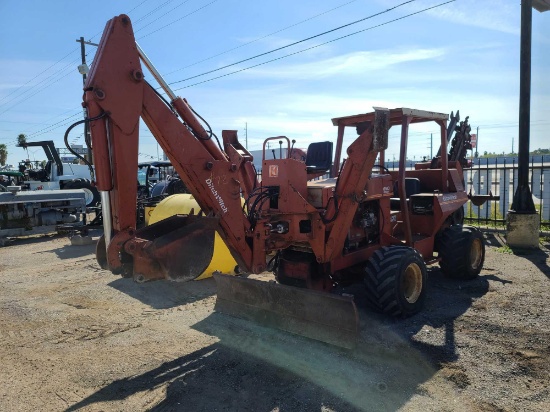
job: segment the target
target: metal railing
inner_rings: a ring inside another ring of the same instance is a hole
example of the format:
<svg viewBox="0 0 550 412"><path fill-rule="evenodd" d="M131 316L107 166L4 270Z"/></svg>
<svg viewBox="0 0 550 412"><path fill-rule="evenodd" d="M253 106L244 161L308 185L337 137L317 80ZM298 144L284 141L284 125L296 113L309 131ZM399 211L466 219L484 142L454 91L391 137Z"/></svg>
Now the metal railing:
<svg viewBox="0 0 550 412"><path fill-rule="evenodd" d="M464 177L467 193L485 195L491 193L496 196L500 196L499 200L487 202L480 206L476 206L469 202L464 205L465 221L479 227L485 227L504 228L506 224L506 217L512 204L517 185L518 173L518 162L517 157L509 157L482 158L474 159L472 167L464 170ZM550 155L535 155L530 157L529 177L530 187L536 209L539 216L541 229L545 231L550 230ZM391 170L397 170L398 166L397 162L386 162L387 167ZM414 169L414 160L406 163L408 171Z"/></svg>
<svg viewBox="0 0 550 412"><path fill-rule="evenodd" d="M491 193L496 196L500 196L499 200L487 202L479 207L467 202L464 206L465 221L476 226L484 228L504 228L506 224L506 218L513 201L513 197L517 186L518 164L517 157L506 157L482 158L474 159L472 167L464 170L464 177L467 193L485 195ZM534 203L540 220L541 231L550 231L550 155L536 155L530 157L529 180ZM398 161L386 161L386 167L390 170L398 170ZM407 160L406 165L406 170L414 170L416 161Z"/></svg>

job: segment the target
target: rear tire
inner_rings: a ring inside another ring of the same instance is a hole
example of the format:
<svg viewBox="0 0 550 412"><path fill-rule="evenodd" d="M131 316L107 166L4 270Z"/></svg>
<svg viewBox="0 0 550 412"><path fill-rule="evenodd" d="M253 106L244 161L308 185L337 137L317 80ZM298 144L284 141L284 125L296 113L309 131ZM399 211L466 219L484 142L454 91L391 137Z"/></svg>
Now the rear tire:
<svg viewBox="0 0 550 412"><path fill-rule="evenodd" d="M391 246L382 248L376 251L366 264L364 282L366 289L367 304L374 310L394 316L408 316L418 313L423 307L426 296L427 272L425 263L421 255L413 248L402 246Z"/></svg>
<svg viewBox="0 0 550 412"><path fill-rule="evenodd" d="M485 246L482 234L479 230L473 227L465 226L451 226L443 231L438 240L438 245L439 257L441 258L440 265L441 269L446 276L457 279L468 280L473 279L478 276L483 266L485 255Z"/></svg>
<svg viewBox="0 0 550 412"><path fill-rule="evenodd" d="M96 187L92 186L90 182L84 179L75 179L68 182L64 185L63 189L83 189L86 194L86 207L93 207L97 206L100 202L100 195Z"/></svg>

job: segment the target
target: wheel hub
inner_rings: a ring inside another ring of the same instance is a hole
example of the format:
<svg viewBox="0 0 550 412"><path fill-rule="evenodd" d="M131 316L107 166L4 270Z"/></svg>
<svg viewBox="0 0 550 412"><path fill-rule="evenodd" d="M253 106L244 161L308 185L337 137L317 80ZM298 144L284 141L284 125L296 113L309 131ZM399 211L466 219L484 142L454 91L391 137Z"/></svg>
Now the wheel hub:
<svg viewBox="0 0 550 412"><path fill-rule="evenodd" d="M473 241L470 248L470 265L472 270L477 270L477 269L481 263L482 258L483 254L483 247L481 239L476 239L473 240Z"/></svg>
<svg viewBox="0 0 550 412"><path fill-rule="evenodd" d="M81 190L83 190L85 194L85 199L86 205L89 205L94 199L94 195L92 191L86 188L82 188Z"/></svg>
<svg viewBox="0 0 550 412"><path fill-rule="evenodd" d="M412 304L416 302L420 296L422 291L422 273L421 269L417 263L411 263L406 269L401 281L401 290L403 295L407 302Z"/></svg>

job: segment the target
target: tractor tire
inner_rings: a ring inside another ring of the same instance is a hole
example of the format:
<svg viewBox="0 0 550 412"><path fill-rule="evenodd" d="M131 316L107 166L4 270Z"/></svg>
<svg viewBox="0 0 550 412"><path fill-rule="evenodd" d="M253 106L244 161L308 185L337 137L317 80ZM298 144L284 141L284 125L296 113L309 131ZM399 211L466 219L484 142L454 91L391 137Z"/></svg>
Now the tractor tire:
<svg viewBox="0 0 550 412"><path fill-rule="evenodd" d="M462 206L454 212L449 216L451 226L452 225L463 225L465 215L463 206Z"/></svg>
<svg viewBox="0 0 550 412"><path fill-rule="evenodd" d="M86 194L86 207L93 207L97 206L100 202L100 196L99 192L96 187L92 186L90 182L84 179L75 179L66 183L63 187L64 190L73 189L83 189Z"/></svg>
<svg viewBox="0 0 550 412"><path fill-rule="evenodd" d="M440 266L443 273L450 278L465 280L471 280L478 276L483 266L485 255L485 246L482 234L479 230L473 227L465 226L451 226L443 231L438 240L438 252L441 259Z"/></svg>
<svg viewBox="0 0 550 412"><path fill-rule="evenodd" d="M367 304L374 310L394 316L410 316L419 312L423 307L426 296L427 276L427 271L425 263L422 257L415 249L404 246L391 246L382 248L376 251L366 264L364 280L366 291Z"/></svg>
<svg viewBox="0 0 550 412"><path fill-rule="evenodd" d="M186 187L182 180L178 178L179 179L173 179L168 182L168 184L166 188L166 192L168 195L181 194L185 194L189 193L189 192Z"/></svg>

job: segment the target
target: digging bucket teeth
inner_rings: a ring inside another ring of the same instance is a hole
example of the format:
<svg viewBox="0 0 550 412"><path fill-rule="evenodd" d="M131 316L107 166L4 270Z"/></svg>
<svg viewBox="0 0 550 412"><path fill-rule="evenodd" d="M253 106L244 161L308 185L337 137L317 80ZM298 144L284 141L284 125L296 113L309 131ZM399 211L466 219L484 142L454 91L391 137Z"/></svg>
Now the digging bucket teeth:
<svg viewBox="0 0 550 412"><path fill-rule="evenodd" d="M285 331L344 348L351 349L355 347L358 334L358 317L357 310L352 297L342 296L282 285L276 283L235 277L219 274L213 274L217 287L217 298L215 310L224 314L255 322L263 326L280 329Z"/></svg>

